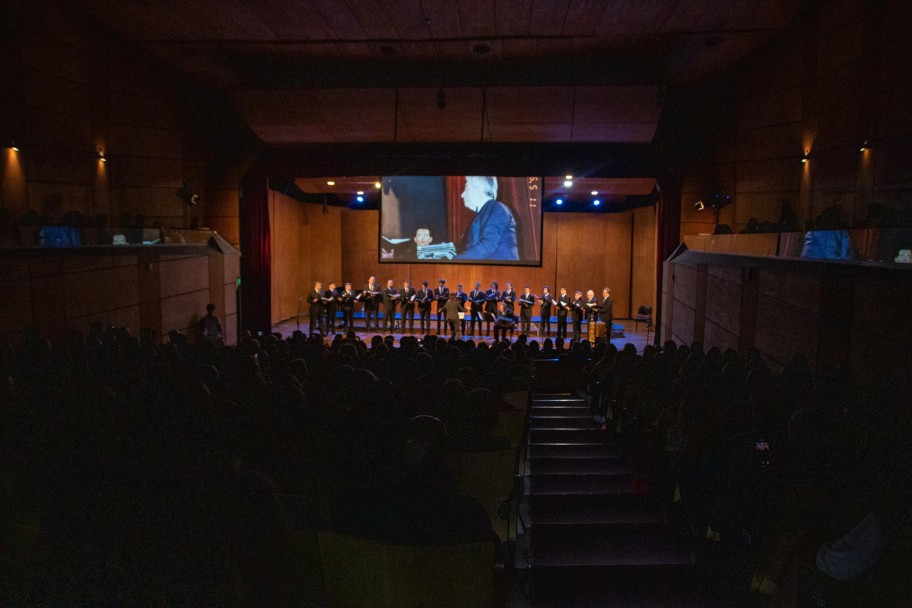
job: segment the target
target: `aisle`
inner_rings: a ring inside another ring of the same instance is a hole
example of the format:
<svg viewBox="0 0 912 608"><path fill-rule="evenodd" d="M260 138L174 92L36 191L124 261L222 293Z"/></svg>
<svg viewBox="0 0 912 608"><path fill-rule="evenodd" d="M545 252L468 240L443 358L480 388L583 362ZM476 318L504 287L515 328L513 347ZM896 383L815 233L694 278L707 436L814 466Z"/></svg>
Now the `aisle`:
<svg viewBox="0 0 912 608"><path fill-rule="evenodd" d="M569 393L534 394L530 412L529 464L531 485L531 521L533 605L537 607L679 607L716 606L696 584L696 574L688 553L680 539L672 532L646 495L631 493L631 469L617 452L606 444L607 435L592 421L590 409L584 400Z"/></svg>

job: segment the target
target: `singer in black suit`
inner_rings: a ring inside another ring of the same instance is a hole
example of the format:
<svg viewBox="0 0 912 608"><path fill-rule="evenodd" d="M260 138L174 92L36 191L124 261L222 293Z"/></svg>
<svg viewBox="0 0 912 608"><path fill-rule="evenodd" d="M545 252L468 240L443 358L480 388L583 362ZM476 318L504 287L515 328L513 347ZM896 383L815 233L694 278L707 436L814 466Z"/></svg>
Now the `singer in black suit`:
<svg viewBox="0 0 912 608"><path fill-rule="evenodd" d="M540 334L544 337L549 337L551 325L550 317L551 317L553 299L548 286L543 286L543 293L539 300L541 306L540 311Z"/></svg>
<svg viewBox="0 0 912 608"><path fill-rule="evenodd" d="M613 320L613 303L610 294L610 288L604 287L602 294L603 298L599 310L599 315L601 319L605 324L606 328L606 340L610 343Z"/></svg>
<svg viewBox="0 0 912 608"><path fill-rule="evenodd" d="M513 288L513 284L510 282L506 282L505 289L501 295L501 300L505 308L509 308L515 315L515 302L517 298L517 295Z"/></svg>
<svg viewBox="0 0 912 608"><path fill-rule="evenodd" d="M490 335L491 325L496 318L498 313L498 303L500 300L500 293L498 283L492 281L490 288L485 293L484 315L486 318L486 336Z"/></svg>
<svg viewBox="0 0 912 608"><path fill-rule="evenodd" d="M310 319L309 324L309 330L310 334L319 333L324 333L322 327L323 303L322 299L324 295L321 282L316 282L312 291L308 294L307 299L309 306Z"/></svg>
<svg viewBox="0 0 912 608"><path fill-rule="evenodd" d="M335 320L338 307L338 291L334 282L331 282L323 297L324 307L324 319L325 317L324 328L329 335L333 334L335 330Z"/></svg>
<svg viewBox="0 0 912 608"><path fill-rule="evenodd" d="M382 295L384 306L384 310L383 325L384 329L387 333L391 333L395 327L395 318L397 302L399 301L399 292L395 289L393 279L387 281L386 288L382 291Z"/></svg>
<svg viewBox="0 0 912 608"><path fill-rule="evenodd" d="M343 314L343 328L345 332L354 330L354 323L353 319L354 313L354 304L356 297L355 293L350 282L345 282L344 289L339 292L339 307Z"/></svg>
<svg viewBox="0 0 912 608"><path fill-rule="evenodd" d="M434 289L434 298L437 303L436 311L437 313L437 334L440 334L446 318L446 313L444 309L449 298L450 292L449 288L445 284L445 279L440 279L438 287Z"/></svg>
<svg viewBox="0 0 912 608"><path fill-rule="evenodd" d="M567 336L567 319L571 302L571 299L566 288L560 288L560 294L556 300L557 312L557 337L566 340Z"/></svg>
<svg viewBox="0 0 912 608"><path fill-rule="evenodd" d="M471 305L471 318L469 335L474 336L476 321L481 334L482 312L485 300L485 293L481 289L481 283L478 281L475 285L475 289L469 294L468 300Z"/></svg>
<svg viewBox="0 0 912 608"><path fill-rule="evenodd" d="M405 333L407 324L409 333L414 333L414 324L415 302L417 298L416 291L411 286L410 281L404 280L402 289L400 293L401 297L400 312L401 310L401 323L402 333Z"/></svg>
<svg viewBox="0 0 912 608"><path fill-rule="evenodd" d="M371 331L371 319L373 316L375 329L379 331L380 327L378 315L379 303L379 297L381 293L380 287L376 282L375 276L369 277L369 283L365 285L361 295L364 305L365 320L366 326L366 331Z"/></svg>
<svg viewBox="0 0 912 608"><path fill-rule="evenodd" d="M577 340L581 339L581 326L584 314L585 314L586 302L581 291L576 291L574 300L571 303L571 311L573 327L573 339Z"/></svg>
<svg viewBox="0 0 912 608"><path fill-rule="evenodd" d="M428 285L428 281L423 281L421 289L417 290L416 295L416 299L419 318L420 332L425 335L430 333L430 323L431 307L434 299L433 290Z"/></svg>
<svg viewBox="0 0 912 608"><path fill-rule="evenodd" d="M529 335L531 332L531 324L533 308L536 297L531 291L530 286L525 286L523 294L519 297L521 334Z"/></svg>

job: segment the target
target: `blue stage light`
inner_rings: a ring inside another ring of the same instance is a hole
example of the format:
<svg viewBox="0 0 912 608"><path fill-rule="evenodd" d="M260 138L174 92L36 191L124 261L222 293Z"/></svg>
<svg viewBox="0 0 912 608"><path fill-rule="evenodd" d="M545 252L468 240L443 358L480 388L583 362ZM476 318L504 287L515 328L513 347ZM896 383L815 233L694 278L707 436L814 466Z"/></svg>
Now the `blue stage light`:
<svg viewBox="0 0 912 608"><path fill-rule="evenodd" d="M356 198L357 202L359 203L363 203L364 201L364 196L358 195Z"/></svg>
<svg viewBox="0 0 912 608"><path fill-rule="evenodd" d="M555 204L559 206L563 205L563 201L564 202L562 198L559 198L555 200Z"/></svg>
<svg viewBox="0 0 912 608"><path fill-rule="evenodd" d="M594 199L593 201L593 205L595 206L599 206L601 203L599 199Z"/></svg>

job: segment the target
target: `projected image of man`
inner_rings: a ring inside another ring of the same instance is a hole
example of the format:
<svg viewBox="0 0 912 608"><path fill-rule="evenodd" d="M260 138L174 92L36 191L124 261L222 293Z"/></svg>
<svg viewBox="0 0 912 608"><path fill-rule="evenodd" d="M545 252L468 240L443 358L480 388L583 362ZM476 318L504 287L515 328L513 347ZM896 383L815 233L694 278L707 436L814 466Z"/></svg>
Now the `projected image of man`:
<svg viewBox="0 0 912 608"><path fill-rule="evenodd" d="M519 260L516 230L516 221L508 206L497 200L498 183L496 177L484 176L467 176L465 188L462 196L465 206L477 214L465 234L465 249L457 255L457 259L488 260Z"/></svg>

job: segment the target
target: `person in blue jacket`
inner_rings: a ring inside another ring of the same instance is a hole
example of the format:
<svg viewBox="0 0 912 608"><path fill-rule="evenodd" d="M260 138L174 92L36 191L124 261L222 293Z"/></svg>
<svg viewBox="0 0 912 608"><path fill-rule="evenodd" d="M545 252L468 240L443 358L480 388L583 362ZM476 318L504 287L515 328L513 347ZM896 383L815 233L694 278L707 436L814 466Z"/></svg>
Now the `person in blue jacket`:
<svg viewBox="0 0 912 608"><path fill-rule="evenodd" d="M466 207L477 214L464 235L465 249L457 255L457 259L490 260L519 260L516 227L516 221L509 207L496 199L498 188L497 178L489 176L467 176L465 188L461 196Z"/></svg>

